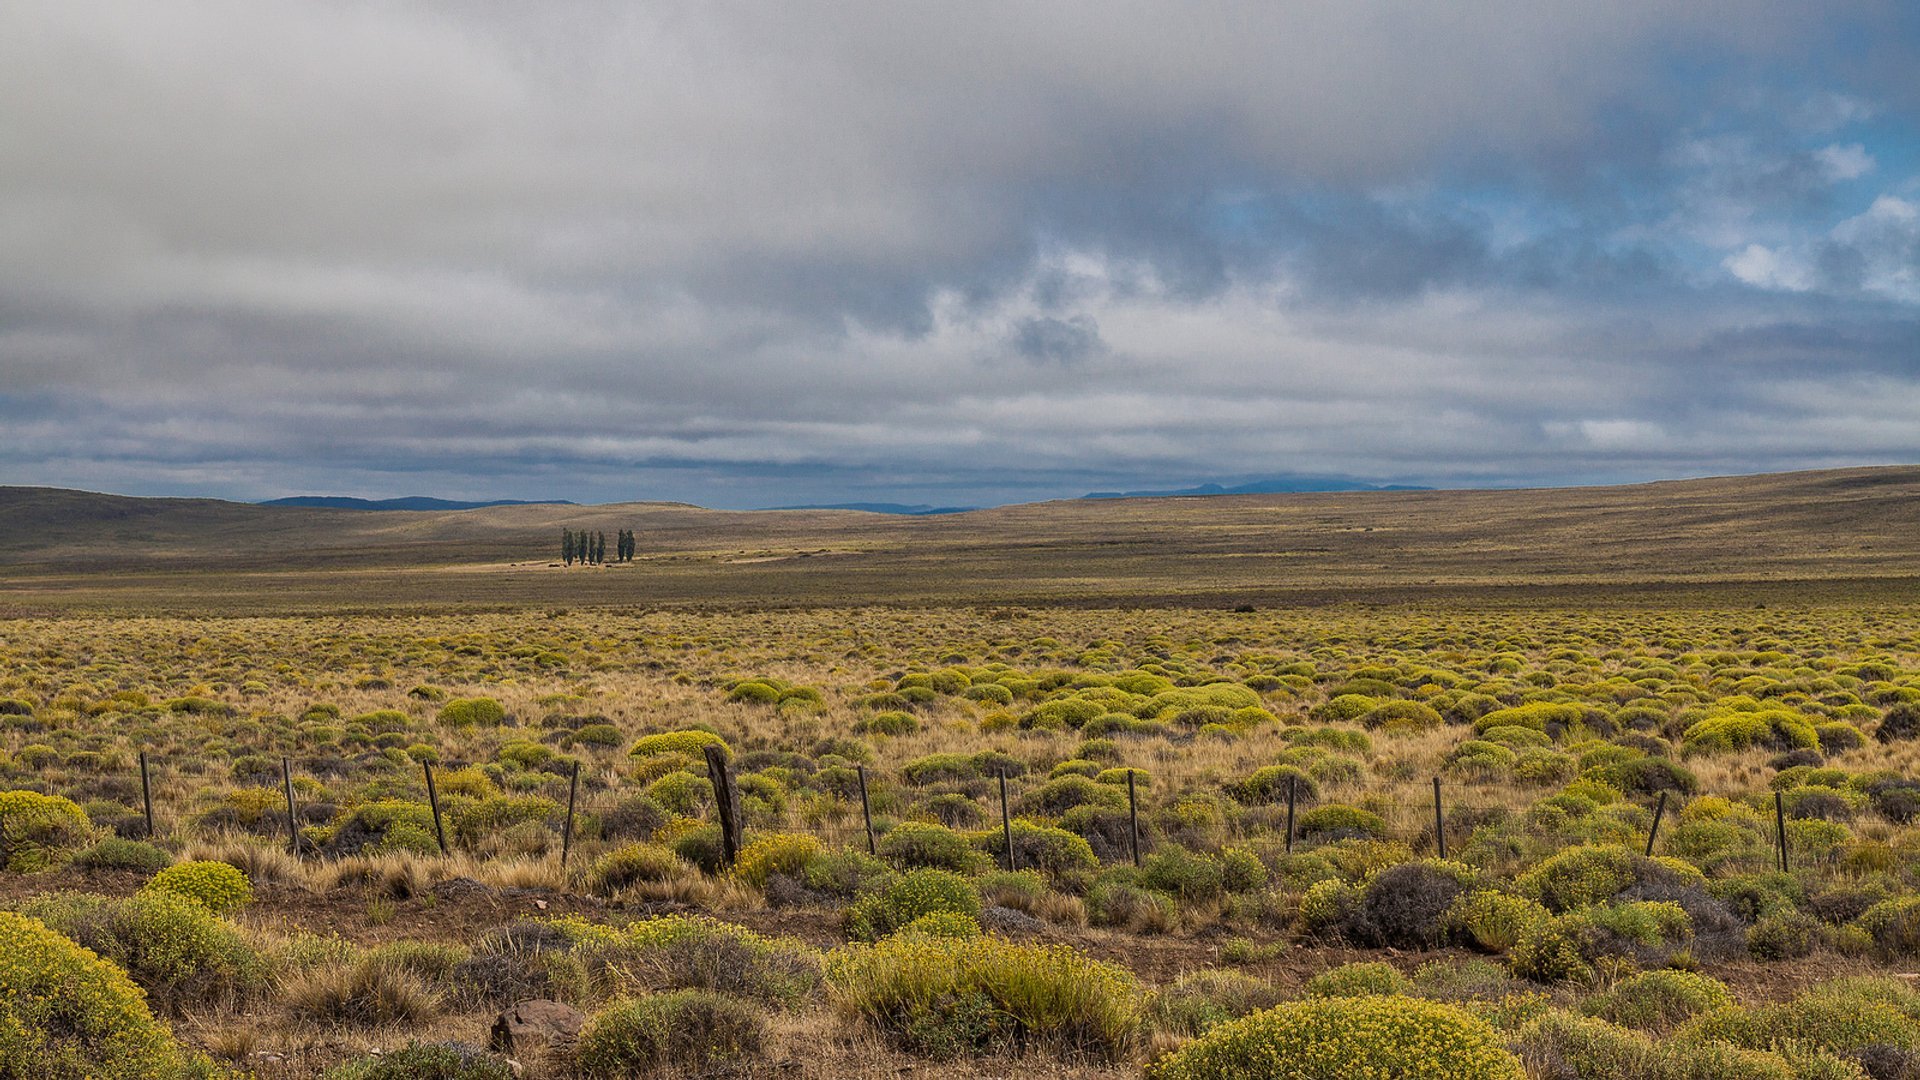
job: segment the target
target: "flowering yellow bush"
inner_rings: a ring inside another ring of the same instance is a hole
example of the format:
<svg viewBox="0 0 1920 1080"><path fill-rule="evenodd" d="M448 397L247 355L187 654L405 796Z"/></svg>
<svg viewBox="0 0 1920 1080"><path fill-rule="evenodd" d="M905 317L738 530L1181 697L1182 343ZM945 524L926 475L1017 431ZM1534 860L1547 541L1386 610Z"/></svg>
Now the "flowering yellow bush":
<svg viewBox="0 0 1920 1080"><path fill-rule="evenodd" d="M738 855L732 872L738 879L758 889L764 889L770 877L777 873L790 877L800 878L809 863L828 854L825 847L817 838L803 834L777 833L761 833L750 841Z"/></svg>
<svg viewBox="0 0 1920 1080"><path fill-rule="evenodd" d="M1012 1044L1043 1044L1061 1053L1113 1060L1125 1056L1140 1025L1144 1000L1138 981L1126 970L1090 958L1065 945L1022 945L992 936L956 937L914 933L894 936L874 945L850 945L829 957L826 977L841 1005L913 1050L941 1058Z"/></svg>
<svg viewBox="0 0 1920 1080"><path fill-rule="evenodd" d="M1396 1080L1525 1080L1525 1071L1488 1024L1459 1007L1412 998L1370 996L1320 999L1284 1004L1219 1026L1149 1068L1151 1080Z"/></svg>
<svg viewBox="0 0 1920 1080"><path fill-rule="evenodd" d="M0 793L0 853L5 869L17 872L33 872L48 869L85 844L93 832L91 823L79 806L66 798L21 790Z"/></svg>
<svg viewBox="0 0 1920 1080"><path fill-rule="evenodd" d="M0 1075L47 1080L125 1080L184 1077L188 1063L166 1028L152 1017L142 992L123 971L36 920L11 912L0 912Z"/></svg>
<svg viewBox="0 0 1920 1080"><path fill-rule="evenodd" d="M214 913L224 915L241 908L252 901L253 891L247 876L236 867L217 861L195 861L176 864L159 871L146 887L167 892L197 901Z"/></svg>

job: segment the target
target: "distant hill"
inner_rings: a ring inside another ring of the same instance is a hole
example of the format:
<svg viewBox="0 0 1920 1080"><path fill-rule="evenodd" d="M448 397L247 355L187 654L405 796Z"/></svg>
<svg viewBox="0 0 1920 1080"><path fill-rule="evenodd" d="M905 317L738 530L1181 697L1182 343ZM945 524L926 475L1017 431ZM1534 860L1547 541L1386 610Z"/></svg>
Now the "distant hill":
<svg viewBox="0 0 1920 1080"><path fill-rule="evenodd" d="M772 609L808 605L1030 604L1203 606L1357 602L1467 590L1495 599L1579 595L1581 603L1625 603L1649 590L1696 586L1715 604L1752 610L1757 596L1739 590L1766 587L1766 600L1804 606L1815 593L1793 583L1874 582L1852 594L1877 602L1920 601L1920 466L1892 466L1579 488L1222 494L1205 498L1070 499L933 515L822 510L729 511L666 503L507 505L468 510L366 512L186 499L134 498L57 489L0 487L0 614L58 608L106 611L446 610L457 607L749 605ZM617 567L558 567L561 533L567 529L636 533L638 558Z"/></svg>
<svg viewBox="0 0 1920 1080"><path fill-rule="evenodd" d="M978 507L941 507L925 504L903 504L880 502L855 502L855 503L795 505L767 508L775 510L843 510L906 516L928 516L963 513L978 509Z"/></svg>
<svg viewBox="0 0 1920 1080"><path fill-rule="evenodd" d="M296 496L260 502L255 505L307 508L377 511L454 511L506 506L542 505L577 505L565 500L517 500L461 501L418 496L376 500L339 496Z"/></svg>
<svg viewBox="0 0 1920 1080"><path fill-rule="evenodd" d="M1081 497L1087 499L1152 498L1287 493L1394 491L1424 491L1432 488L1409 485L1377 485L1343 478L1278 477L1258 480L1231 486L1209 483L1183 489L1116 492L1093 492Z"/></svg>

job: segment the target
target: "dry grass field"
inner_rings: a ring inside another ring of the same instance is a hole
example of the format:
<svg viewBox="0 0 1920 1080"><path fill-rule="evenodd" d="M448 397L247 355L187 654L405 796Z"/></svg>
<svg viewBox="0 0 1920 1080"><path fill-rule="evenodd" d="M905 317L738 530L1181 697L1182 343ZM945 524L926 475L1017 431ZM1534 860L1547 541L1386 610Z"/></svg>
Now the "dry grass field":
<svg viewBox="0 0 1920 1080"><path fill-rule="evenodd" d="M0 493L0 933L11 956L0 1054L39 1076L455 1077L980 1075L1230 1077L1276 1055L1315 1079L1414 1066L1435 1077L1864 1078L1920 1077L1920 878L1920 469L1878 469L1572 491L1399 493L1057 503L918 520L832 512L726 513L668 506L522 507L443 514L296 511L16 490ZM639 560L602 568L549 566L560 528L637 529ZM585 1030L486 1053L495 1017L528 999L558 1001ZM739 802L744 848L727 863L704 747L723 746ZM149 763L155 830L147 834L141 757Z"/></svg>

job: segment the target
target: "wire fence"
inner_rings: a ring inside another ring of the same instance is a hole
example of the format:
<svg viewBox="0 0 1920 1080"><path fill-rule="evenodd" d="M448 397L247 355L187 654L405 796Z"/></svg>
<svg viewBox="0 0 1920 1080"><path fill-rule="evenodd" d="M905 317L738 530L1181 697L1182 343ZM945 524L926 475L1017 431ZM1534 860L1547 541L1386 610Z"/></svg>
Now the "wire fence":
<svg viewBox="0 0 1920 1080"><path fill-rule="evenodd" d="M1382 834L1444 858L1467 847L1480 827L1523 819L1534 805L1514 798L1511 790L1447 782L1437 776L1421 787L1393 786L1369 791L1356 800L1380 820ZM858 764L853 780L822 806L816 800L806 822L780 821L777 832L803 831L836 848L857 846L877 855L890 815L876 815L873 787L877 775ZM604 770L585 793L579 759L547 784L564 790L563 819L558 821L560 865L566 868L582 842L608 839L603 823L617 812L619 801L644 789L621 786L618 770ZM1021 869L1022 851L1015 834L1021 798L1052 777L997 771L963 786L987 803L983 824L995 857L1006 869ZM715 745L704 750L713 803L705 823L719 826L722 862L731 865L746 844L746 805L730 754ZM1300 844L1318 845L1341 831L1309 828L1309 815L1323 802L1290 777L1283 796L1259 807L1266 836L1275 832L1289 854ZM1104 861L1129 860L1137 866L1157 846L1156 827L1144 823L1139 770L1124 769L1125 827L1116 838L1109 829L1100 853ZM1783 870L1830 853L1792 851L1790 819L1826 816L1820 806L1811 813L1791 812L1786 792L1772 792L1769 837L1772 867ZM1660 852L1662 835L1694 796L1664 790L1630 802L1644 822L1644 840L1634 844L1649 856ZM279 771L286 833L291 851L304 857L321 853L304 828L293 758L282 756ZM419 772L433 824L432 843L445 855L463 846L450 839L435 764L423 761ZM144 751L138 758L142 821L148 837L158 836L151 761ZM1875 816L1873 811L1846 806L1844 816L1854 821ZM1907 823L1901 816L1880 816L1889 826ZM580 827L583 820L595 823L584 837ZM889 795L899 778L887 776Z"/></svg>

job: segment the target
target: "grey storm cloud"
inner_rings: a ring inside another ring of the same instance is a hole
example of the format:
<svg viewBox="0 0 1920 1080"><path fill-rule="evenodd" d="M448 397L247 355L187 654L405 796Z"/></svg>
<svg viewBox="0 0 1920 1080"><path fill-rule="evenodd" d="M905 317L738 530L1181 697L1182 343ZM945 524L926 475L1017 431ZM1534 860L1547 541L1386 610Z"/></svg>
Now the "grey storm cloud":
<svg viewBox="0 0 1920 1080"><path fill-rule="evenodd" d="M686 499L725 506L877 498L983 502L1287 471L1461 484L1598 479L1907 459L1920 455L1914 193L1849 132L1871 117L1913 139L1910 66L1920 43L1895 4L1735 0L1562 6L1531 3L582 4L18 3L0 8L0 481L262 497L298 492ZM1883 183L1880 200L1842 209L1838 184ZM1828 77L1862 40L1873 44L1845 86Z"/></svg>

